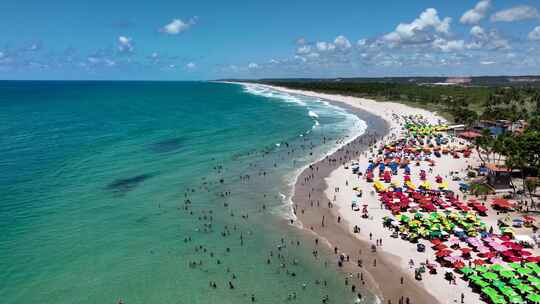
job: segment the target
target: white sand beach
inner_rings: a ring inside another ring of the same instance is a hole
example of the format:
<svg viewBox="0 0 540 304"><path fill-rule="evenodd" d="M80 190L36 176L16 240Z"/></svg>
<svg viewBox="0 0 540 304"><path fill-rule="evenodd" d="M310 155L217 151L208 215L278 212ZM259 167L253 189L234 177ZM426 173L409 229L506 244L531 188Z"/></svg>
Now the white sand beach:
<svg viewBox="0 0 540 304"><path fill-rule="evenodd" d="M382 245L377 246L377 253L383 253L391 258L390 262L406 274L417 287L425 289L440 303L482 303L478 294L472 292L466 281L458 279L453 284L444 278L445 269L439 266L437 274L424 274L422 282L414 279L414 268L422 262L430 261L432 264L435 260L435 250L431 249L431 244L423 239L419 241L427 246L425 252L417 252L416 245L398 238L392 238L390 230L383 228L383 217L391 214L389 210L384 209L373 189L373 185L352 172L348 165L340 166L325 178L327 188L325 192L328 200L332 201L337 208L333 208L332 213L342 218L347 225L346 229L351 235L355 224L360 228L360 233L352 234L361 241L375 244L375 240L382 239ZM438 124L445 123L444 119L435 113L394 102L382 102L361 98L347 96L324 94L308 91L292 90L287 88L272 86L268 88L294 94L299 94L328 100L364 110L383 118L389 123L390 131L377 145L381 143L388 143L404 134L403 122L398 117L410 115L420 115L431 124ZM465 178L466 173L469 166L478 166L480 160L474 151L470 158L462 158L456 159L448 155L435 159L437 165L430 167L424 162L419 166L411 166L411 179L414 184L419 184L419 170L429 171L428 181L435 186L435 176L440 175L448 184L448 189L463 195L459 190L459 181L453 181L450 177L450 171L457 171L460 177ZM352 187L357 187L364 192L359 205L368 205L369 219L361 218L361 212L351 210L351 200L356 194ZM366 169L369 159L375 155L371 149L353 160L359 163L361 172ZM489 226L496 228L497 219L503 217L490 208L487 217L481 217L483 221ZM458 138L453 138L451 144L457 147L464 146L470 143ZM385 284L393 284L390 279L386 282L376 282L379 287ZM391 179L403 180L403 173ZM539 252L537 248L533 252L536 256ZM331 237L328 241L334 246ZM410 265L411 259L415 266Z"/></svg>

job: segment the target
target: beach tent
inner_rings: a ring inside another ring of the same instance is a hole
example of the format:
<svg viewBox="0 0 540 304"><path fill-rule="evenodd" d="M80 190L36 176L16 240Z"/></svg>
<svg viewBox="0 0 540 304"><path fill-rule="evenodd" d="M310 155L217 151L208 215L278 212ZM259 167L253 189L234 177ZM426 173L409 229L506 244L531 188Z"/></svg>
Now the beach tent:
<svg viewBox="0 0 540 304"><path fill-rule="evenodd" d="M497 208L504 209L512 209L514 206L514 204L507 200L502 198L497 198L492 200L492 206Z"/></svg>

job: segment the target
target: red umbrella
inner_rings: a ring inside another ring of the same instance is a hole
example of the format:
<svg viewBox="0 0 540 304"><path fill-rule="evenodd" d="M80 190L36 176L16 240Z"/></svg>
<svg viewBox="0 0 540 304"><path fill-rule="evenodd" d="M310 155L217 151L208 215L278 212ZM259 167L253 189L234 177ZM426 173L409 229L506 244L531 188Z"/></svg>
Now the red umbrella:
<svg viewBox="0 0 540 304"><path fill-rule="evenodd" d="M532 254L531 252L523 250L519 250L521 251L518 251L519 255L527 257L525 256L531 256Z"/></svg>
<svg viewBox="0 0 540 304"><path fill-rule="evenodd" d="M443 243L439 243L435 248L437 250L442 250L448 248L448 246Z"/></svg>
<svg viewBox="0 0 540 304"><path fill-rule="evenodd" d="M500 236L499 238L504 241L509 241L510 239L510 237L506 235L502 235L504 236Z"/></svg>
<svg viewBox="0 0 540 304"><path fill-rule="evenodd" d="M509 209L514 207L514 204L509 201L505 199L499 198L497 198L492 201L492 205L501 208L505 209Z"/></svg>
<svg viewBox="0 0 540 304"><path fill-rule="evenodd" d="M518 251L523 249L523 246L519 244L515 243L513 243L509 246L513 249L515 250L519 250Z"/></svg>
<svg viewBox="0 0 540 304"><path fill-rule="evenodd" d="M489 259L495 257L496 255L496 253L491 251L483 254L479 254L481 255L485 258Z"/></svg>
<svg viewBox="0 0 540 304"><path fill-rule="evenodd" d="M434 254L438 257L442 257L449 256L452 252L452 251L448 249L444 249L439 251L438 251Z"/></svg>
<svg viewBox="0 0 540 304"><path fill-rule="evenodd" d="M476 259L472 262L476 265L484 265L485 263L485 261L481 259Z"/></svg>
<svg viewBox="0 0 540 304"><path fill-rule="evenodd" d="M519 262L522 260L518 257L512 256L507 259L511 262Z"/></svg>
<svg viewBox="0 0 540 304"><path fill-rule="evenodd" d="M468 254L473 250L471 249L466 247L464 248L459 249L461 250L463 255Z"/></svg>
<svg viewBox="0 0 540 304"><path fill-rule="evenodd" d="M463 261L459 260L455 262L454 261L453 266L454 268L459 269L465 267L465 263Z"/></svg>
<svg viewBox="0 0 540 304"><path fill-rule="evenodd" d="M527 215L525 215L524 217L523 215L523 220L527 222L535 222L535 218L531 216Z"/></svg>
<svg viewBox="0 0 540 304"><path fill-rule="evenodd" d="M506 251L502 251L501 254L506 257L510 257L515 256L513 252L510 250L504 250Z"/></svg>
<svg viewBox="0 0 540 304"><path fill-rule="evenodd" d="M436 246L440 244L441 244L441 240L440 240L436 238L432 240L431 243Z"/></svg>
<svg viewBox="0 0 540 304"><path fill-rule="evenodd" d="M540 262L540 257L534 256L528 256L526 259L527 262L534 262L532 263Z"/></svg>

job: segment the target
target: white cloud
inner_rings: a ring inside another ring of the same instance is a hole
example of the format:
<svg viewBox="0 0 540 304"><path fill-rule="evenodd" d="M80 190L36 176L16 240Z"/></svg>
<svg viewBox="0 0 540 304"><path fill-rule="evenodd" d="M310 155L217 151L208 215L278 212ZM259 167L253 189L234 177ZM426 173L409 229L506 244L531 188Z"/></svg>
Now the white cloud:
<svg viewBox="0 0 540 304"><path fill-rule="evenodd" d="M442 38L436 38L438 39L434 40L432 44L434 48L438 49L444 52L460 51L464 50L466 46L464 40L446 40Z"/></svg>
<svg viewBox="0 0 540 304"><path fill-rule="evenodd" d="M477 25L471 28L470 33L472 36L478 39L484 39L486 38L486 34L484 29L481 27Z"/></svg>
<svg viewBox="0 0 540 304"><path fill-rule="evenodd" d="M297 54L302 55L307 54L311 52L311 47L308 45L304 45L299 47L298 47L296 51Z"/></svg>
<svg viewBox="0 0 540 304"><path fill-rule="evenodd" d="M175 19L161 28L160 31L166 33L166 34L175 35L179 34L187 30L193 25L196 23L196 18L192 18L187 22L182 21L184 20L179 19Z"/></svg>
<svg viewBox="0 0 540 304"><path fill-rule="evenodd" d="M193 70L197 68L197 66L194 62L191 62L187 63L185 67L187 68L185 69L192 70Z"/></svg>
<svg viewBox="0 0 540 304"><path fill-rule="evenodd" d="M334 43L339 49L344 50L350 49L352 45L351 44L349 40L344 36L342 35L340 35L335 38Z"/></svg>
<svg viewBox="0 0 540 304"><path fill-rule="evenodd" d="M316 45L317 50L321 52L330 51L336 50L335 49L336 46L334 44L322 41L321 42L317 42Z"/></svg>
<svg viewBox="0 0 540 304"><path fill-rule="evenodd" d="M529 6L525 5L521 5L512 8L500 11L496 13L491 16L491 21L496 22L511 22L532 19L540 18L540 14L538 10L534 7Z"/></svg>
<svg viewBox="0 0 540 304"><path fill-rule="evenodd" d="M249 62L248 68L251 69L258 69L260 66L256 63L252 63L254 62L250 63Z"/></svg>
<svg viewBox="0 0 540 304"><path fill-rule="evenodd" d="M540 40L540 26L536 26L528 35L528 39L530 40L534 40L535 41Z"/></svg>
<svg viewBox="0 0 540 304"><path fill-rule="evenodd" d="M357 41L357 44L359 47L364 46L367 44L367 40L365 39L361 39Z"/></svg>
<svg viewBox="0 0 540 304"><path fill-rule="evenodd" d="M476 24L485 17L487 12L489 9L491 4L491 0L483 0L479 2L478 2L474 8L469 10L464 13L460 19L460 22L464 24Z"/></svg>
<svg viewBox="0 0 540 304"><path fill-rule="evenodd" d="M447 17L442 20L439 17L436 9L432 8L429 8L422 12L419 17L410 23L400 23L394 31L383 36L384 40L397 44L402 43L413 43L424 42L427 40L426 33L427 30L433 30L437 33L445 34L449 34L451 18Z"/></svg>
<svg viewBox="0 0 540 304"><path fill-rule="evenodd" d="M480 64L483 65L491 65L497 63L494 61L480 61Z"/></svg>
<svg viewBox="0 0 540 304"><path fill-rule="evenodd" d="M133 52L134 48L133 46L132 39L128 37L124 36L119 36L118 39L118 48L119 52L124 53L128 53Z"/></svg>

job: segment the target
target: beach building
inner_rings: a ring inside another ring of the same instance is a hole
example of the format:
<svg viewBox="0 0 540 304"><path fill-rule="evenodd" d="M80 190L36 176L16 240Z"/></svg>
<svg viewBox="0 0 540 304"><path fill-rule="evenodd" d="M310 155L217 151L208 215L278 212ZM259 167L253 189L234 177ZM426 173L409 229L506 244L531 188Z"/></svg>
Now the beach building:
<svg viewBox="0 0 540 304"><path fill-rule="evenodd" d="M488 184L494 188L496 192L509 192L513 190L511 182L512 173L516 173L520 170L511 170L510 168L492 163L489 163L484 166L487 170L487 178Z"/></svg>

